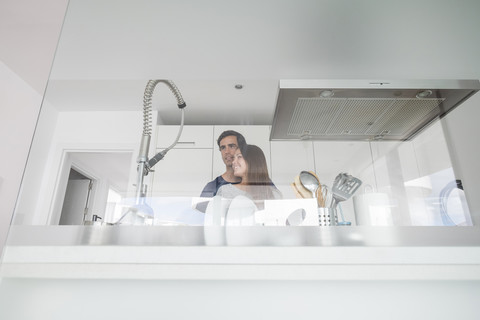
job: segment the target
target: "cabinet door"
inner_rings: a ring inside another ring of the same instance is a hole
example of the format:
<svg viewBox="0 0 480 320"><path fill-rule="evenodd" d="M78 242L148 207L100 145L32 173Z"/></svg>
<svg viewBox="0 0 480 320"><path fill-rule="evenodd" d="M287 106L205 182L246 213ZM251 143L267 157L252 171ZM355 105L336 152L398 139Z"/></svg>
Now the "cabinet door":
<svg viewBox="0 0 480 320"><path fill-rule="evenodd" d="M342 172L350 174L363 180L362 190L365 185L370 183L370 179L364 177L373 177L372 172L372 161L370 145L368 141L314 141L315 166L318 176L322 184L326 184L328 187L332 187L334 181L337 175ZM351 198L340 203L345 220L354 223L355 219L354 215L353 198ZM359 190L356 192L360 193L363 191ZM339 215L339 220L342 218Z"/></svg>
<svg viewBox="0 0 480 320"><path fill-rule="evenodd" d="M331 186L336 176L342 172L348 173L354 176L361 178L364 171L371 167L372 161L370 146L369 141L316 141L312 144L314 145L315 165L318 176L321 182Z"/></svg>
<svg viewBox="0 0 480 320"><path fill-rule="evenodd" d="M213 126L184 126L179 140L175 147L176 148L213 148ZM156 148L166 148L170 146L175 140L178 134L180 126L166 126L162 125L157 127L157 135Z"/></svg>
<svg viewBox="0 0 480 320"><path fill-rule="evenodd" d="M149 194L153 197L174 196L199 197L203 188L211 180L212 172L212 149L172 149L167 154L164 159L157 163L154 168L153 179Z"/></svg>
<svg viewBox="0 0 480 320"><path fill-rule="evenodd" d="M290 184L294 182L295 176L299 175L301 171L315 171L314 160L313 143L310 141L271 141L271 163L272 167L271 172L271 177L274 183L281 192L284 198L296 198L295 194Z"/></svg>
<svg viewBox="0 0 480 320"><path fill-rule="evenodd" d="M238 132L242 134L245 138L247 143L256 145L262 149L265 155L270 174L271 173L270 150L270 143L269 139L270 131L270 126L244 125L233 125L229 126L214 126L214 138L213 167L213 177L217 177L225 172L225 164L224 164L219 151L217 141L219 135L224 131L229 130L233 130Z"/></svg>

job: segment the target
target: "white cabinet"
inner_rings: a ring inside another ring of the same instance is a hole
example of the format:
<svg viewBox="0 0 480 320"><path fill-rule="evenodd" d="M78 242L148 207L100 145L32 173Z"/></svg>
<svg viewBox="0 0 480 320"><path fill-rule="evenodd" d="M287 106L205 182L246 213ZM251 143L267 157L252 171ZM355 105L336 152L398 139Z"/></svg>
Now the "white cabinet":
<svg viewBox="0 0 480 320"><path fill-rule="evenodd" d="M326 184L331 186L336 176L341 172L345 172L357 177L363 176L364 171L370 169L372 163L371 152L369 142L365 141L313 141L316 172L322 184Z"/></svg>
<svg viewBox="0 0 480 320"><path fill-rule="evenodd" d="M205 148L212 149L213 147L213 126L195 126L184 126L179 140L175 147L178 149L182 148L191 149ZM158 126L157 131L157 137L156 148L159 149L169 147L175 140L179 131L179 126Z"/></svg>
<svg viewBox="0 0 480 320"><path fill-rule="evenodd" d="M167 154L164 159L160 161L154 169L152 187L150 193L152 197L169 196L175 196L198 197L206 183L211 180L212 170L211 166L212 162L212 149L172 149Z"/></svg>
<svg viewBox="0 0 480 320"><path fill-rule="evenodd" d="M270 150L270 143L269 139L270 131L270 126L250 125L232 125L230 126L214 126L214 135L213 139L214 143L213 164L213 177L217 177L225 172L225 164L224 164L219 151L217 141L219 135L223 132L227 130L232 130L236 131L240 133L245 137L247 144L252 144L256 145L262 149L265 155L268 168L271 173Z"/></svg>
<svg viewBox="0 0 480 320"><path fill-rule="evenodd" d="M212 156L213 126L184 126L181 137L178 144L166 154L165 158L157 163L152 174L150 191L147 193L153 197L177 196L192 197L198 197L206 183L212 180ZM159 126L157 132L157 147L156 152L160 152L173 143L178 133L179 126Z"/></svg>
<svg viewBox="0 0 480 320"><path fill-rule="evenodd" d="M281 192L284 198L296 198L295 194L290 184L294 182L294 178L303 170L308 171L315 171L313 145L312 141L271 141L271 177L274 183Z"/></svg>

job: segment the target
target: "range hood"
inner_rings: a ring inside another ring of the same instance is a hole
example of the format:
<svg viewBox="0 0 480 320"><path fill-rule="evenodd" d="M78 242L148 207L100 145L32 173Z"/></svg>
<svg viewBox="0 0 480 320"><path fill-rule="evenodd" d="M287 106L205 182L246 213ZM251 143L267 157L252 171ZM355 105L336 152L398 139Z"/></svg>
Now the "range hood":
<svg viewBox="0 0 480 320"><path fill-rule="evenodd" d="M476 80L412 80L390 81L344 80L280 80L278 98L271 132L270 140L409 140L433 121L442 117L466 100L480 89L480 82Z"/></svg>

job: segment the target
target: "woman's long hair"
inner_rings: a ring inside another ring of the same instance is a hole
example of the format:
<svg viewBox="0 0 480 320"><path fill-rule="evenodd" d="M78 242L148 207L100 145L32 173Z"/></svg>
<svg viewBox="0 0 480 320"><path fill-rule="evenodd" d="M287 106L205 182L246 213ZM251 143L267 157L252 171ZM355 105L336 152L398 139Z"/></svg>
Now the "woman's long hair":
<svg viewBox="0 0 480 320"><path fill-rule="evenodd" d="M269 176L265 155L261 149L255 145L247 145L240 151L248 166L247 171L247 186L254 199L261 200L274 198L273 191L272 193L273 184Z"/></svg>

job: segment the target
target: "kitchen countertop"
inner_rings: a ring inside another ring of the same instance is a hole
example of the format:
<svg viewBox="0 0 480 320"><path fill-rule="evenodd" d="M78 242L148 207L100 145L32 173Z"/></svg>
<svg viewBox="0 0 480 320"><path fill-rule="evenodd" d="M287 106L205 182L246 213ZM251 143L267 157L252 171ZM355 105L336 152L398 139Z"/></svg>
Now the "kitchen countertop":
<svg viewBox="0 0 480 320"><path fill-rule="evenodd" d="M1 277L128 279L232 279L350 280L401 279L417 280L421 279L442 280L480 280L480 227L362 227L358 226L318 227L226 227L160 226L12 226L4 251L0 272Z"/></svg>

